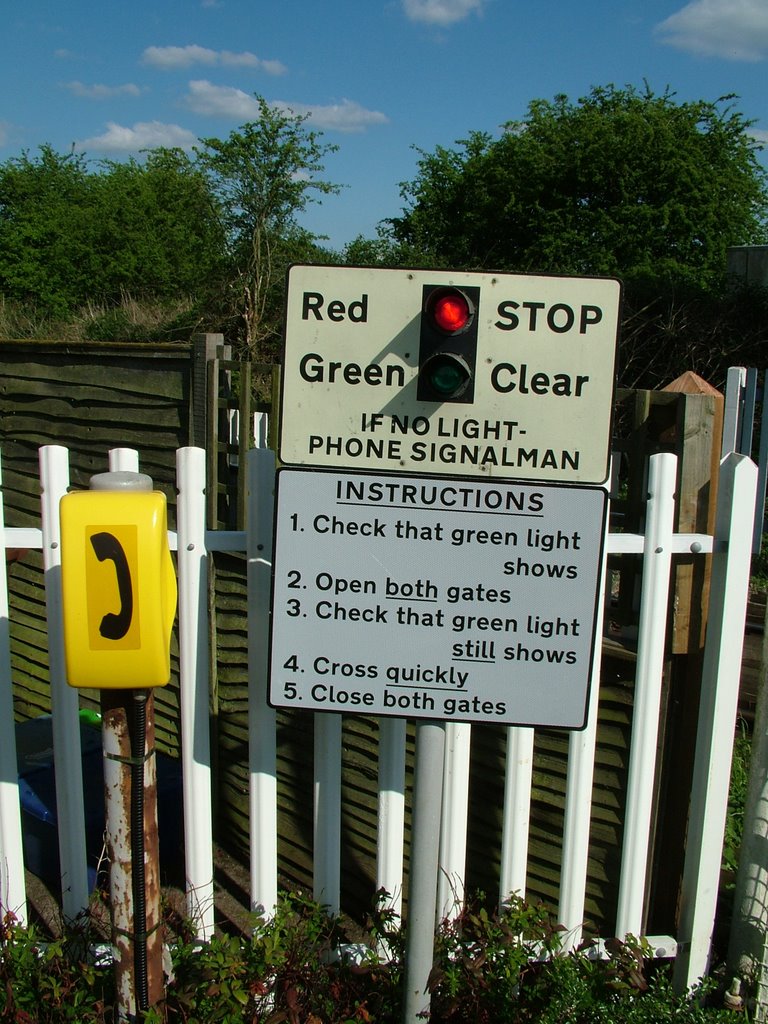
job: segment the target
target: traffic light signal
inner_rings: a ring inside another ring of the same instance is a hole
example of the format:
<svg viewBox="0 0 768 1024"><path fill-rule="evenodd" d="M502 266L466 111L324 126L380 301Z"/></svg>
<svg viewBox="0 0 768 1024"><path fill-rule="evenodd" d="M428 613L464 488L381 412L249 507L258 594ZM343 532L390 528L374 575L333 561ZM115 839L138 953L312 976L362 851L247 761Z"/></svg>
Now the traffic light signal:
<svg viewBox="0 0 768 1024"><path fill-rule="evenodd" d="M422 401L464 403L472 403L474 399L474 384L478 329L477 316L480 288L475 286L461 288L441 285L423 285L420 330L419 367L417 398Z"/></svg>

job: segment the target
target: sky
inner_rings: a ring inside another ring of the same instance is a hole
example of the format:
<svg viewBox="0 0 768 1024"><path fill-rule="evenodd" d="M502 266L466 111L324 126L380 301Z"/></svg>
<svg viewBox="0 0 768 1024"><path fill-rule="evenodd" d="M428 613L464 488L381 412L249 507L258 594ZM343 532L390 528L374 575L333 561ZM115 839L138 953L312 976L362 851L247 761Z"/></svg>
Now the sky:
<svg viewBox="0 0 768 1024"><path fill-rule="evenodd" d="M308 118L306 125L322 133L321 141L339 147L325 158L325 178L343 188L310 208L300 222L337 250L359 235L375 237L377 223L403 212L400 183L415 179L419 152L450 146L476 129L498 135L504 122L523 120L530 101L565 94L574 102L598 85L649 87L658 94L668 89L681 101L736 95L735 108L753 122L753 135L768 145L768 0L466 0L133 0L129 3L81 0L0 0L0 162L48 144L62 154L74 149L92 160L125 160L155 146L178 146L191 150L202 137L222 138L258 116L254 95Z"/></svg>

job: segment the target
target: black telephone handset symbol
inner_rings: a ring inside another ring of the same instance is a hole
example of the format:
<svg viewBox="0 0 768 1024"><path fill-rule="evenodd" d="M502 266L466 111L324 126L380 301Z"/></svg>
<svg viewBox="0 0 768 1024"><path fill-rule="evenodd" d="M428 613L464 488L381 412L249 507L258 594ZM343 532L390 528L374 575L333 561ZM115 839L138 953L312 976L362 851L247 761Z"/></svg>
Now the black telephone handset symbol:
<svg viewBox="0 0 768 1024"><path fill-rule="evenodd" d="M129 629L133 614L133 591L130 571L124 550L115 536L107 532L101 532L90 537L92 547L99 561L111 560L114 564L121 607L117 613L109 612L103 616L99 629L100 635L106 639L118 640L125 636Z"/></svg>

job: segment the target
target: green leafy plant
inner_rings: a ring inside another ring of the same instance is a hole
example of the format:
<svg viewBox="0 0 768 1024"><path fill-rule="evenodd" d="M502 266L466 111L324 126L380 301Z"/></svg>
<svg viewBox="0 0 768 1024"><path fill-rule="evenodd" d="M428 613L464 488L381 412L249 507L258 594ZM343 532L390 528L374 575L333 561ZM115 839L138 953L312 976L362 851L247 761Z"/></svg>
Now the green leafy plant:
<svg viewBox="0 0 768 1024"><path fill-rule="evenodd" d="M752 556L750 586L753 591L764 592L768 590L768 534L764 533L761 536L760 551Z"/></svg>
<svg viewBox="0 0 768 1024"><path fill-rule="evenodd" d="M654 964L649 960L649 949L631 937L627 942L606 944L607 958L596 957L594 949L586 948L550 960L537 974L521 1000L522 1006L518 1021L539 1024L669 1024L712 1024L736 1021L733 1012L706 1005L712 987L706 986L690 994L676 993L673 988L669 966Z"/></svg>
<svg viewBox="0 0 768 1024"><path fill-rule="evenodd" d="M13 914L7 913L0 921L0 1021L18 1024L57 1024L69 1021L85 1024L104 1022L106 1009L112 1002L112 973L89 963L87 927L74 927L66 937L52 942L45 942L34 927L22 928Z"/></svg>
<svg viewBox="0 0 768 1024"><path fill-rule="evenodd" d="M360 925L327 913L327 909L301 893L283 894L273 916L256 915L248 936L219 935L200 945L187 921L169 918L165 926L173 932L172 969L164 1002L146 1012L141 1024L401 1024L406 936L386 894L379 893L373 910ZM642 939L612 940L564 954L561 947L562 931L546 908L515 898L501 909L487 907L479 896L437 929L434 965L429 981L431 1000L430 1024L710 1024L735 1020L732 1012L708 1006L708 988L689 997L674 993L668 968L652 960L652 950ZM34 927L24 928L9 914L0 923L0 1024L115 1024L113 971L93 965L89 957L89 921L78 922L62 939L45 943Z"/></svg>
<svg viewBox="0 0 768 1024"><path fill-rule="evenodd" d="M444 921L436 937L435 962L429 981L434 1019L442 1021L475 1021L482 1024L514 1019L513 1015L519 1008L520 986L538 958L555 953L560 946L560 930L545 909L513 896L501 910L488 910L485 906L468 904L454 919Z"/></svg>
<svg viewBox="0 0 768 1024"><path fill-rule="evenodd" d="M299 893L283 895L273 917L257 916L249 939L219 936L200 949L192 943L180 945L175 954L173 982L168 986L167 1019L193 1024L234 1024L241 1021L296 1024L359 1024L394 1022L399 999L400 969L380 959L377 949L383 943L400 950L400 939L395 937L392 919L379 901L366 930L355 929L341 919L328 915L325 908ZM354 937L354 956L346 955L345 948Z"/></svg>
<svg viewBox="0 0 768 1024"><path fill-rule="evenodd" d="M743 833L744 817L749 781L751 746L751 737L742 731L735 738L732 756L728 803L722 860L722 867L733 876L736 872Z"/></svg>

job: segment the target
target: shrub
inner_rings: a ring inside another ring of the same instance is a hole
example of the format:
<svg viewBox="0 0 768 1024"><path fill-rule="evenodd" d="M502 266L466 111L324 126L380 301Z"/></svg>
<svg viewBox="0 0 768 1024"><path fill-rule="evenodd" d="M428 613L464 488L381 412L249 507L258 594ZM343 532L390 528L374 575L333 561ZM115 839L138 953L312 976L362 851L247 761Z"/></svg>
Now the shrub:
<svg viewBox="0 0 768 1024"><path fill-rule="evenodd" d="M172 948L173 969L164 1003L147 1011L142 1024L401 1024L405 939L383 893L363 926L329 915L323 907L299 893L283 895L272 919L256 914L249 936L218 935L203 945L183 926ZM429 981L432 1003L430 1024L708 1024L735 1020L733 1012L706 1006L706 990L687 998L673 992L668 967L652 961L650 948L642 940L608 941L600 958L590 946L565 954L560 949L561 930L547 910L516 898L500 910L486 908L480 898L470 903L455 919L443 921L436 936L434 965ZM114 1024L112 971L97 967L88 959L88 924L73 928L64 940L45 943L33 927L22 929L10 914L0 924L0 1022L19 1024Z"/></svg>
<svg viewBox="0 0 768 1024"><path fill-rule="evenodd" d="M13 914L7 913L0 920L0 1021L18 1024L63 1024L68 1021L78 1024L101 1024L112 1017L108 1010L113 1001L113 971L95 967L88 957L89 939L87 927L74 926L65 938L51 942L44 942L34 927L21 928Z"/></svg>

